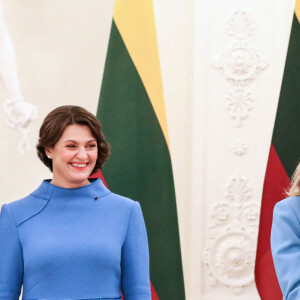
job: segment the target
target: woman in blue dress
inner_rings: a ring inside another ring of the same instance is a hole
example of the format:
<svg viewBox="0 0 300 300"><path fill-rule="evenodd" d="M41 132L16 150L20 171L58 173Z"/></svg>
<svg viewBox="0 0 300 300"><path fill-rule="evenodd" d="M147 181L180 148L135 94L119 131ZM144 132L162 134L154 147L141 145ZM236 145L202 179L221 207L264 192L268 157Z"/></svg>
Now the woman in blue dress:
<svg viewBox="0 0 300 300"><path fill-rule="evenodd" d="M0 300L18 300L23 286L23 300L55 300L86 299L96 300L121 299L121 290L124 300L150 300L149 257L147 235L140 203L113 193L107 189L100 179L89 179L90 175L96 172L109 157L109 145L102 134L100 125L95 116L79 106L61 106L49 113L41 126L37 151L39 158L53 173L52 180L44 180L38 188L25 198L2 206L0 217Z"/></svg>
<svg viewBox="0 0 300 300"><path fill-rule="evenodd" d="M288 198L278 202L275 206L273 214L273 221L271 233L271 247L274 264L277 276L283 295L283 300L293 300L300 299L300 163L299 163L293 176L290 190L287 193Z"/></svg>

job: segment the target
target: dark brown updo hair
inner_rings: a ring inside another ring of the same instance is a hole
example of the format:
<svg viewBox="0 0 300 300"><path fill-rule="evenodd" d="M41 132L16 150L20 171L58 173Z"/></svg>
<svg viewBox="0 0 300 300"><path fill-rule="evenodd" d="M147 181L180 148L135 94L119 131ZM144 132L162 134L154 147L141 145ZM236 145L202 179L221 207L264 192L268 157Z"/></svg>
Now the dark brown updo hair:
<svg viewBox="0 0 300 300"><path fill-rule="evenodd" d="M53 172L52 160L48 158L45 152L45 147L54 148L55 145L60 138L67 126L76 124L88 126L93 136L97 140L98 154L96 164L91 174L93 174L97 172L108 158L110 154L110 144L106 141L101 129L101 125L95 116L83 108L78 106L67 105L58 107L49 113L44 120L39 132L39 139L36 147L38 156L43 163Z"/></svg>

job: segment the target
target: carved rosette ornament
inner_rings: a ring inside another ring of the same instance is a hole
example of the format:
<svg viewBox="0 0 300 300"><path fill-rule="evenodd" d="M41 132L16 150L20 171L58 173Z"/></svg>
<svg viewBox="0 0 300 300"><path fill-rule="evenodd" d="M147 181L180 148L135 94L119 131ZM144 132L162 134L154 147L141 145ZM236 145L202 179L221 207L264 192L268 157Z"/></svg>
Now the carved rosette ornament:
<svg viewBox="0 0 300 300"><path fill-rule="evenodd" d="M228 21L227 26L229 36L236 38L244 38L252 36L252 35L254 31L254 24L247 12L243 11L235 11L228 17Z"/></svg>
<svg viewBox="0 0 300 300"><path fill-rule="evenodd" d="M267 64L262 58L250 45L245 39L240 38L233 41L232 43L216 62L214 63L214 67L219 70L224 74L225 78L237 86L244 86L256 78L257 74L259 73L267 67Z"/></svg>
<svg viewBox="0 0 300 300"><path fill-rule="evenodd" d="M257 204L251 201L252 189L245 178L232 178L226 187L225 195L226 201L220 201L214 204L211 210L208 231L207 245L203 259L208 271L210 284L214 286L222 285L231 288L235 294L241 293L243 289L254 281L253 271L255 258L255 229L258 223L259 215L259 208Z"/></svg>
<svg viewBox="0 0 300 300"><path fill-rule="evenodd" d="M233 119L236 123L237 127L241 127L242 121L249 117L249 113L253 107L253 99L251 93L245 91L241 89L235 89L237 90L229 91L228 93L225 102L227 111L229 111L229 114L232 120Z"/></svg>
<svg viewBox="0 0 300 300"><path fill-rule="evenodd" d="M232 202L239 203L244 203L250 199L252 195L252 189L248 184L247 180L244 178L232 178L226 189L225 196L226 194L226 198Z"/></svg>
<svg viewBox="0 0 300 300"><path fill-rule="evenodd" d="M243 156L247 151L247 147L246 143L240 140L235 140L233 144L232 149L233 154L237 156Z"/></svg>
<svg viewBox="0 0 300 300"><path fill-rule="evenodd" d="M234 287L240 287L248 284L253 281L253 272L252 272L254 265L253 256L254 252L253 251L254 241L250 235L241 231L232 231L220 236L214 241L209 257L212 271L217 280L224 283L226 285Z"/></svg>

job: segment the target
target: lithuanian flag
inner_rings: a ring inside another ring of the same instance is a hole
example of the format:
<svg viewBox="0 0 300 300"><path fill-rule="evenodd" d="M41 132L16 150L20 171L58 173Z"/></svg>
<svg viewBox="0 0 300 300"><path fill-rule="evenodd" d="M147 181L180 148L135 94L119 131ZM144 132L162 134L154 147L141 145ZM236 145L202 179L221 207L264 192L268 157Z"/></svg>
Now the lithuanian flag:
<svg viewBox="0 0 300 300"><path fill-rule="evenodd" d="M270 237L273 209L276 202L286 197L283 192L289 187L291 177L300 158L300 86L299 82L300 74L300 0L296 0L296 4L286 62L274 128L265 178L262 201L256 261L255 274L255 279L259 294L262 300L277 300L282 299L282 294L276 276L271 254L270 243Z"/></svg>
<svg viewBox="0 0 300 300"><path fill-rule="evenodd" d="M152 0L116 0L101 90L97 116L102 126L103 131L111 146L111 156L109 160L104 166L102 172L109 188L114 192L128 197L140 202L143 212L148 233L150 256L150 274L152 286L152 299L161 299L184 300L185 296L175 194L170 155L170 150L159 60Z"/></svg>

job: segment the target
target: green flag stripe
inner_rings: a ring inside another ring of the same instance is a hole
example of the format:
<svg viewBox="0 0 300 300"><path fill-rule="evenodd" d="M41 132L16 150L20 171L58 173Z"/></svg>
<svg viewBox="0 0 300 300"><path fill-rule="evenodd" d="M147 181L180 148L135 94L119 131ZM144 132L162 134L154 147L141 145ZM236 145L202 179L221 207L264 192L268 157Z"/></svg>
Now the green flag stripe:
<svg viewBox="0 0 300 300"><path fill-rule="evenodd" d="M97 116L102 126L104 134L111 145L111 158L103 167L103 174L111 190L140 202L142 207L147 228L149 243L151 281L160 299L185 300L177 215L175 195L171 163L167 145L158 121L144 86L127 50L116 26L113 20L104 73Z"/></svg>
<svg viewBox="0 0 300 300"><path fill-rule="evenodd" d="M279 157L288 175L292 176L300 156L300 96L300 86L299 82L300 70L300 25L296 15L294 15L288 51L287 55L285 68L276 118L272 141Z"/></svg>

